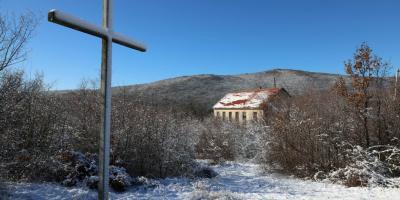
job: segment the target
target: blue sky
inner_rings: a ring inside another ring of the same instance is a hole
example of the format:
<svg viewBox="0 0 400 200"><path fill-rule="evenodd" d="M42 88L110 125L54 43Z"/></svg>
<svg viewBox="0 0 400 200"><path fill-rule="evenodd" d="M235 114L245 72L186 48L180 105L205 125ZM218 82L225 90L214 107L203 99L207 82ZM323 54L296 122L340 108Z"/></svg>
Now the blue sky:
<svg viewBox="0 0 400 200"><path fill-rule="evenodd" d="M245 0L114 0L114 30L132 37L148 45L148 52L142 53L114 44L113 49L113 86L150 82L176 76L198 74L236 74L262 71L274 68L285 68L342 74L344 61L351 58L357 46L366 40L376 53L396 66L400 66L400 1L391 0ZM29 45L30 51L28 60L19 67L26 69L31 74L39 72L44 74L45 82L51 84L54 89L68 89L77 88L82 79L99 79L100 67L101 41L97 38L54 24L47 22L47 11L53 8L59 9L96 24L101 25L102 0L0 0L0 12L17 14L29 10L35 12L41 20L35 36Z"/></svg>

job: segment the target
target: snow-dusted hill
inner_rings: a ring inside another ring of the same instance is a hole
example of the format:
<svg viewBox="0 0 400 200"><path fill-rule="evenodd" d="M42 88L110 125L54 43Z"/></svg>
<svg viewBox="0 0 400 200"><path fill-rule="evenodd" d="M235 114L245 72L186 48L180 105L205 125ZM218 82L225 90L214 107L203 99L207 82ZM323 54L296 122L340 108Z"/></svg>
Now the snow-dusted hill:
<svg viewBox="0 0 400 200"><path fill-rule="evenodd" d="M394 200L400 199L400 188L384 188L378 187L366 188L354 187L350 188L340 185L325 183L308 181L282 176L275 174L262 174L258 165L247 163L227 163L227 164L212 166L220 175L212 179L198 179L194 180L183 178L173 178L158 180L148 180L146 186L134 187L123 193L111 193L111 199L247 199L330 199L351 200L355 199ZM9 188L11 199L96 199L96 191L83 188L67 188L52 184L15 184Z"/></svg>
<svg viewBox="0 0 400 200"><path fill-rule="evenodd" d="M331 88L339 76L334 74L310 72L297 70L283 69L275 69L261 72L236 75L221 75L205 74L201 75L185 76L167 79L145 84L122 86L113 88L113 93L118 93L122 91L127 91L138 98L149 99L156 103L174 102L174 104L182 106L192 105L196 107L199 112L208 112L216 102L220 99L227 93L249 89L254 89L260 87L266 88L274 86L274 79L275 77L277 87L283 87L292 95L297 95L306 93L312 90L325 90Z"/></svg>

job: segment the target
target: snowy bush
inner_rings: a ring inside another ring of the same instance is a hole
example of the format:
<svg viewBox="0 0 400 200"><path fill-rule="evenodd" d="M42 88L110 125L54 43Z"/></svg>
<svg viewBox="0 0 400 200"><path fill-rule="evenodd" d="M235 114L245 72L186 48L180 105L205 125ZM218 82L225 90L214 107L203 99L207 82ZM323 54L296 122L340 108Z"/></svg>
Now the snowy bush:
<svg viewBox="0 0 400 200"><path fill-rule="evenodd" d="M63 185L68 186L85 185L93 189L97 188L99 180L98 175L97 156L90 154L85 155L79 152L68 151L66 152L62 152L60 156L58 156L59 161L61 164L59 166L64 173L62 174L66 174L63 178L61 182ZM110 177L110 186L116 191L125 191L127 187L131 186L135 180L127 173L125 168L111 165L109 179Z"/></svg>
<svg viewBox="0 0 400 200"><path fill-rule="evenodd" d="M396 183L391 180L391 177L397 175L399 168L400 162L395 161L394 163L393 161L398 158L400 152L398 148L393 146L374 146L367 149L363 149L360 145L348 150L346 157L347 156L349 160L346 166L342 168L336 169L327 174L327 179L344 184L348 186L367 186L382 185L386 186L399 187Z"/></svg>
<svg viewBox="0 0 400 200"><path fill-rule="evenodd" d="M391 176L396 177L400 177L400 148L395 146L389 145L377 145L368 148L369 155L372 156L376 157L380 160L385 163L385 165L388 169L388 174Z"/></svg>
<svg viewBox="0 0 400 200"><path fill-rule="evenodd" d="M193 173L192 173L194 177L203 178L213 178L219 175L218 174L218 173L214 171L210 166L209 168L209 162L204 162L204 161L202 162L198 162L197 166L193 168Z"/></svg>
<svg viewBox="0 0 400 200"><path fill-rule="evenodd" d="M235 200L244 199L244 197L241 197L238 193L238 195L230 191L220 190L222 191L212 191L212 186L209 182L205 181L197 181L193 183L193 185L194 191L191 192L183 196L184 199L197 200L209 199L218 200Z"/></svg>
<svg viewBox="0 0 400 200"><path fill-rule="evenodd" d="M213 178L217 176L218 176L218 172L217 174L215 171L208 167L204 167L202 168L196 169L194 173L194 176L202 178Z"/></svg>
<svg viewBox="0 0 400 200"><path fill-rule="evenodd" d="M121 167L111 166L110 169L110 184L113 189L117 191L125 191L127 188L128 187L132 185L133 181L132 177L127 173L125 169Z"/></svg>
<svg viewBox="0 0 400 200"><path fill-rule="evenodd" d="M97 175L98 171L97 164L96 166L96 161L94 159L90 159L86 156L79 152L72 151L68 151L66 152L62 152L62 153L59 157L59 158L63 165L63 169L67 174L62 182L63 185L68 186L74 186L79 183L86 181L87 178Z"/></svg>
<svg viewBox="0 0 400 200"><path fill-rule="evenodd" d="M236 122L222 121L211 117L202 121L200 128L201 131L198 142L196 146L197 157L204 159L211 159L215 163L220 163L229 160L246 160L253 159L258 156L260 156L261 149L261 138L264 133L265 125L262 121L256 122L249 122L246 124L240 124Z"/></svg>
<svg viewBox="0 0 400 200"><path fill-rule="evenodd" d="M226 160L233 160L235 157L235 138L238 131L238 127L234 127L234 124L224 122L210 117L202 122L201 131L198 143L197 142L196 147L197 157L203 159L211 159L214 163L218 163L222 162Z"/></svg>

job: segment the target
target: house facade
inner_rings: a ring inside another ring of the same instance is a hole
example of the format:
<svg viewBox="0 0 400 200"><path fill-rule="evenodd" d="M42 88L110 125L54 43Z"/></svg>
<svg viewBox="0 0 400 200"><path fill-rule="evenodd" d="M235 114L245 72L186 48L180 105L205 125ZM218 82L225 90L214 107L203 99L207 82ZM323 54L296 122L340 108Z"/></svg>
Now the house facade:
<svg viewBox="0 0 400 200"><path fill-rule="evenodd" d="M290 96L286 90L282 88L258 88L258 89L229 93L227 94L213 106L214 116L223 120L228 120L233 121L244 122L254 120L262 119L269 108L269 103L274 97L279 96Z"/></svg>

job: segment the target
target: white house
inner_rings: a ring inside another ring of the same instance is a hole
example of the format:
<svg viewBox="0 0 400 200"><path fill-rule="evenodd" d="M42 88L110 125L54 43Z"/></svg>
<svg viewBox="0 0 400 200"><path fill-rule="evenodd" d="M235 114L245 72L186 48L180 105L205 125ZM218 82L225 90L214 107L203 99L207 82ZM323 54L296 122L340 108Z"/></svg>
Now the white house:
<svg viewBox="0 0 400 200"><path fill-rule="evenodd" d="M268 109L268 103L276 96L283 96L287 97L290 96L287 91L283 88L258 88L258 89L242 91L230 93L227 94L213 106L214 116L219 118L223 120L234 120L240 122L252 120L256 120L264 116Z"/></svg>

